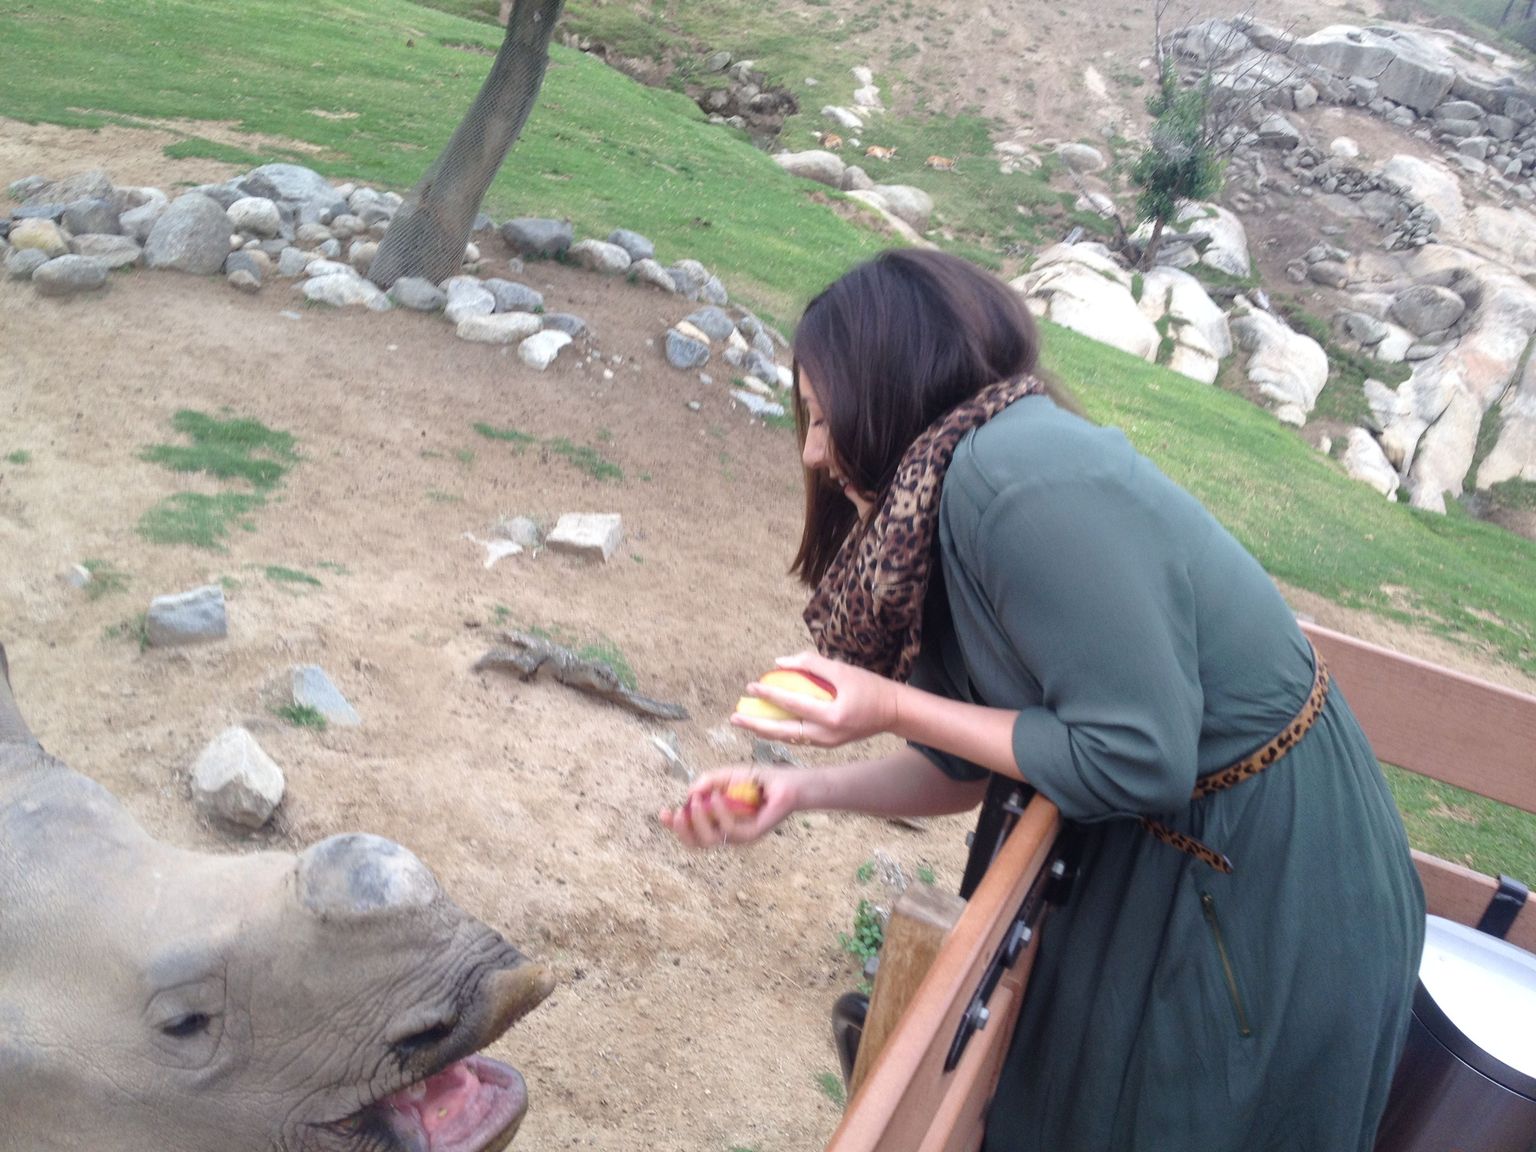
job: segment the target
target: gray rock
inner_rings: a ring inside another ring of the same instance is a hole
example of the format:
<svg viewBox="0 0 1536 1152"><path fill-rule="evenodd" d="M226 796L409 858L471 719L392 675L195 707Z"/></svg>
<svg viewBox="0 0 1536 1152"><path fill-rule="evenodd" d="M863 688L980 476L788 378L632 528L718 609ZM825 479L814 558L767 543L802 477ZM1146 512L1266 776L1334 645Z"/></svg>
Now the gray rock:
<svg viewBox="0 0 1536 1152"><path fill-rule="evenodd" d="M258 829L268 821L283 797L286 784L282 772L245 728L232 726L218 735L197 758L192 773L192 795L198 809L207 816L246 828Z"/></svg>
<svg viewBox="0 0 1536 1152"><path fill-rule="evenodd" d="M7 194L11 199L20 203L24 203L55 182L50 179L40 175L32 175L15 180L7 185Z"/></svg>
<svg viewBox="0 0 1536 1152"><path fill-rule="evenodd" d="M846 164L837 154L820 148L799 152L781 152L773 156L774 161L790 175L820 183L836 189L841 189Z"/></svg>
<svg viewBox="0 0 1536 1152"><path fill-rule="evenodd" d="M633 263L628 271L629 279L633 282L649 284L673 295L678 292L678 286L671 273L661 267L654 259L642 259Z"/></svg>
<svg viewBox="0 0 1536 1152"><path fill-rule="evenodd" d="M333 238L320 244L316 250L319 255L329 260L338 260L342 254L341 240Z"/></svg>
<svg viewBox="0 0 1536 1152"><path fill-rule="evenodd" d="M226 282L233 288L246 294L254 294L260 291L261 281L256 275L246 268L240 268L226 274Z"/></svg>
<svg viewBox="0 0 1536 1152"><path fill-rule="evenodd" d="M544 299L541 293L521 283L497 278L492 278L483 281L484 288L492 293L495 303L495 312L537 312L544 308Z"/></svg>
<svg viewBox="0 0 1536 1152"><path fill-rule="evenodd" d="M1310 265L1308 269L1308 278L1314 282L1337 289L1343 289L1348 283L1350 278L1347 266L1337 261L1325 260Z"/></svg>
<svg viewBox="0 0 1536 1152"><path fill-rule="evenodd" d="M502 224L501 233L505 242L521 255L541 257L559 257L569 250L574 240L573 228L569 222L540 218L517 218Z"/></svg>
<svg viewBox="0 0 1536 1152"><path fill-rule="evenodd" d="M1067 168L1080 173L1091 173L1102 171L1107 165L1104 154L1090 145L1072 142L1059 144L1056 150L1057 156Z"/></svg>
<svg viewBox="0 0 1536 1152"><path fill-rule="evenodd" d="M231 184L206 184L198 186L190 190L217 202L221 208L226 210L234 203L243 197L243 193Z"/></svg>
<svg viewBox="0 0 1536 1152"><path fill-rule="evenodd" d="M417 277L402 277L393 283L387 293L389 299L397 306L418 312L434 312L442 310L447 302L447 294L427 280Z"/></svg>
<svg viewBox="0 0 1536 1152"><path fill-rule="evenodd" d="M1499 115L1489 115L1483 122L1489 135L1498 141L1508 142L1514 139L1519 127L1513 119Z"/></svg>
<svg viewBox="0 0 1536 1152"><path fill-rule="evenodd" d="M709 275L691 298L705 303L723 307L728 303L729 297L723 284L717 276Z"/></svg>
<svg viewBox="0 0 1536 1152"><path fill-rule="evenodd" d="M276 203L264 197L242 197L225 209L234 230L249 233L262 238L274 238L281 232L282 220Z"/></svg>
<svg viewBox="0 0 1536 1152"><path fill-rule="evenodd" d="M607 238L608 242L624 249L633 261L654 258L655 251L653 242L641 234L625 229L616 229Z"/></svg>
<svg viewBox="0 0 1536 1152"><path fill-rule="evenodd" d="M30 280L37 269L49 261L49 256L42 251L34 248L13 248L5 255L5 267L8 278L12 280Z"/></svg>
<svg viewBox="0 0 1536 1152"><path fill-rule="evenodd" d="M518 343L542 329L542 321L539 316L524 312L491 314L467 314L456 324L456 334L462 339L474 342L501 344Z"/></svg>
<svg viewBox="0 0 1536 1152"><path fill-rule="evenodd" d="M783 405L765 398L746 389L732 389L730 395L739 403L755 415L760 416L782 416L786 413Z"/></svg>
<svg viewBox="0 0 1536 1152"><path fill-rule="evenodd" d="M710 276L708 269L697 260L686 259L678 261L667 270L674 283L677 292L690 299L698 299L698 293Z"/></svg>
<svg viewBox="0 0 1536 1152"><path fill-rule="evenodd" d="M295 209L298 224L320 222L323 215L333 215L342 201L327 179L305 166L285 163L275 163L258 167L236 182L234 187L240 196L260 197L279 202L287 202Z"/></svg>
<svg viewBox="0 0 1536 1152"><path fill-rule="evenodd" d="M1272 113L1263 120L1258 127L1257 132L1260 144L1277 147L1283 150L1295 149L1301 143L1301 135L1298 129L1280 113Z"/></svg>
<svg viewBox="0 0 1536 1152"><path fill-rule="evenodd" d="M664 350L668 362L675 368L689 370L700 367L709 361L710 355L709 345L685 335L674 328L667 331L665 338Z"/></svg>
<svg viewBox="0 0 1536 1152"><path fill-rule="evenodd" d="M316 237L310 243L319 244L333 238L344 243L358 235L366 232L367 226L359 217L350 213L343 213L334 217L325 225L318 224L301 226L299 231L301 240L305 231Z"/></svg>
<svg viewBox="0 0 1536 1152"><path fill-rule="evenodd" d="M873 190L876 186L875 182L862 167L855 165L849 165L844 172L841 187L843 191L866 191Z"/></svg>
<svg viewBox="0 0 1536 1152"><path fill-rule="evenodd" d="M379 287L349 271L312 277L302 284L302 293L310 301L337 307L362 306L372 311L389 311L393 305Z"/></svg>
<svg viewBox="0 0 1536 1152"><path fill-rule="evenodd" d="M39 294L51 297L64 297L102 288L106 283L108 272L106 265L89 257L76 255L67 255L50 260L35 270L31 279Z"/></svg>
<svg viewBox="0 0 1536 1152"><path fill-rule="evenodd" d="M75 254L93 259L111 269L135 266L142 262L143 254L142 248L127 236L102 234L76 235L71 243Z"/></svg>
<svg viewBox="0 0 1536 1152"><path fill-rule="evenodd" d="M142 245L147 239L155 223L168 207L169 199L157 189L147 189L152 194L142 205L121 211L119 217L119 232Z"/></svg>
<svg viewBox="0 0 1536 1152"><path fill-rule="evenodd" d="M544 329L562 332L574 338L587 333L588 327L584 319L579 316L568 313L548 313L543 316Z"/></svg>
<svg viewBox="0 0 1536 1152"><path fill-rule="evenodd" d="M361 724L361 718L345 697L320 667L313 665L294 666L291 675L291 692L294 705L313 709L325 717L328 724L343 727L354 727Z"/></svg>
<svg viewBox="0 0 1536 1152"><path fill-rule="evenodd" d="M685 321L702 331L712 341L725 341L736 328L735 322L721 307L709 306L695 311L686 317Z"/></svg>
<svg viewBox="0 0 1536 1152"><path fill-rule="evenodd" d="M217 202L197 192L188 192L172 202L154 224L145 243L145 264L152 269L171 269L201 275L213 274L221 269L229 251L230 227L227 213Z"/></svg>
<svg viewBox="0 0 1536 1152"><path fill-rule="evenodd" d="M287 247L279 254L277 266L278 275L288 278L294 278L304 275L308 266L312 259L311 254L295 247Z"/></svg>
<svg viewBox="0 0 1536 1152"><path fill-rule="evenodd" d="M446 292L445 317L456 326L471 316L492 314L496 308L496 298L477 278L470 276L455 276L444 282L442 286Z"/></svg>
<svg viewBox="0 0 1536 1152"><path fill-rule="evenodd" d="M218 585L208 585L183 593L160 596L153 599L146 617L146 636L149 647L183 646L223 639L227 634L227 615L223 589Z"/></svg>
<svg viewBox="0 0 1536 1152"><path fill-rule="evenodd" d="M608 276L616 276L630 267L630 254L616 244L611 244L604 240L583 240L570 246L570 259L589 272L599 272Z"/></svg>
<svg viewBox="0 0 1536 1152"><path fill-rule="evenodd" d="M120 230L120 216L109 199L89 199L77 201L69 205L62 214L61 222L64 228L75 236L86 234L118 234Z"/></svg>
<svg viewBox="0 0 1536 1152"><path fill-rule="evenodd" d="M1492 140L1488 137L1482 136L1459 140L1456 147L1459 154L1482 161L1487 158Z"/></svg>
<svg viewBox="0 0 1536 1152"><path fill-rule="evenodd" d="M494 538L509 540L529 550L541 547L543 537L538 524L529 517L519 516L501 519L493 529L491 534Z"/></svg>
<svg viewBox="0 0 1536 1152"><path fill-rule="evenodd" d="M530 335L519 344L518 355L522 362L540 371L544 370L554 361L560 350L571 343L572 338L567 332L551 329L545 329Z"/></svg>
<svg viewBox="0 0 1536 1152"><path fill-rule="evenodd" d="M1443 137L1462 139L1478 136L1482 134L1483 128L1480 121L1447 119L1439 121L1435 124L1435 131Z"/></svg>
<svg viewBox="0 0 1536 1152"><path fill-rule="evenodd" d="M600 561L607 561L613 554L622 540L622 520L620 514L585 514L569 513L561 516L545 541L545 546L554 551Z"/></svg>
<svg viewBox="0 0 1536 1152"><path fill-rule="evenodd" d="M1364 347L1373 347L1380 344L1387 336L1388 330L1384 322L1366 313L1346 311L1339 314L1336 321L1341 332L1350 340Z"/></svg>
<svg viewBox="0 0 1536 1152"><path fill-rule="evenodd" d="M1484 114L1484 109L1476 103L1460 100L1452 100L1440 104L1432 110L1431 115L1434 120L1468 120L1475 121L1481 119Z"/></svg>
<svg viewBox="0 0 1536 1152"><path fill-rule="evenodd" d="M353 242L348 248L347 261L360 275L366 276L374 258L377 254L379 246L378 242L371 240L359 240Z"/></svg>
<svg viewBox="0 0 1536 1152"><path fill-rule="evenodd" d="M1415 335L1421 337L1436 330L1448 328L1455 324L1465 312L1466 305L1462 297L1449 289L1431 284L1417 284L1397 294L1390 309L1390 318Z"/></svg>
<svg viewBox="0 0 1536 1152"><path fill-rule="evenodd" d="M920 232L926 228L934 206L933 198L922 190L908 185L879 184L872 190L883 199L890 212Z"/></svg>
<svg viewBox="0 0 1536 1152"><path fill-rule="evenodd" d="M1405 30L1384 27L1367 29L1336 25L1294 42L1288 54L1294 59L1316 64L1340 76L1355 77L1375 78L1380 95L1424 115L1438 105L1450 91L1456 72L1436 51Z"/></svg>
<svg viewBox="0 0 1536 1152"><path fill-rule="evenodd" d="M254 251L242 250L230 254L223 265L227 277L237 272L244 272L254 278L258 287L271 264L264 255Z"/></svg>

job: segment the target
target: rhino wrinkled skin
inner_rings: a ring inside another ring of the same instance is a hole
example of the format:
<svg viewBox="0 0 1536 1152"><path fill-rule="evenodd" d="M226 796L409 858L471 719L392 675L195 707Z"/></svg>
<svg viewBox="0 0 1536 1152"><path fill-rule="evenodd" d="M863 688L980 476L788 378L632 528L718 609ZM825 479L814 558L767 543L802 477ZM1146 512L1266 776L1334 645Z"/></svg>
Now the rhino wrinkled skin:
<svg viewBox="0 0 1536 1152"><path fill-rule="evenodd" d="M363 834L333 837L302 852L220 856L180 850L151 839L107 791L43 752L12 700L4 650L0 647L0 1152L89 1149L112 1152L487 1152L509 1143L527 1106L526 1088L515 1069L476 1055L551 991L551 974L448 900L425 865L396 843Z"/></svg>

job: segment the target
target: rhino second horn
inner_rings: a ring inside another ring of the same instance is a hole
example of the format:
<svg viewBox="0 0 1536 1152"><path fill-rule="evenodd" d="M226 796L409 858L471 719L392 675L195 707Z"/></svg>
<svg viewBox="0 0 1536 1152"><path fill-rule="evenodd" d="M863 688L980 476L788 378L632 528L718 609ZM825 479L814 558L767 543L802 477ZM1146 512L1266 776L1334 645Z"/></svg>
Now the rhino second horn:
<svg viewBox="0 0 1536 1152"><path fill-rule="evenodd" d="M298 866L299 893L304 906L320 916L357 918L430 905L441 893L431 870L409 851L393 841L367 834L349 834L331 837L310 847L300 855Z"/></svg>

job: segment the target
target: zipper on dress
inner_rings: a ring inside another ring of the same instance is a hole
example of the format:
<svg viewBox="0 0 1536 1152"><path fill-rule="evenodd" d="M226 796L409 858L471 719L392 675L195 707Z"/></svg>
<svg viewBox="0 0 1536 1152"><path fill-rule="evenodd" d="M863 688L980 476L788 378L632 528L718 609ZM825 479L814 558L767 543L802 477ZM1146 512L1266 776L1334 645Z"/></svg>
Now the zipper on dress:
<svg viewBox="0 0 1536 1152"><path fill-rule="evenodd" d="M1239 1035L1244 1038L1251 1037L1252 1031L1239 992L1235 974L1216 912L1214 899L1210 893L1201 893L1200 900L1204 917L1209 927L1217 949L1225 981L1234 1012Z"/></svg>

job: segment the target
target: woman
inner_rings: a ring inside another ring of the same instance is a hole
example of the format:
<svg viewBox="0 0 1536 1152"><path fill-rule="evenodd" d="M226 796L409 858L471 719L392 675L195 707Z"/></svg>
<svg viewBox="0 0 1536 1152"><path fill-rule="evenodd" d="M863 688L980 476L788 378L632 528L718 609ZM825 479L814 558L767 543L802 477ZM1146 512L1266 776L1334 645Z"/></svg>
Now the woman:
<svg viewBox="0 0 1536 1152"><path fill-rule="evenodd" d="M921 815L963 811L979 802L991 772L1018 778L1045 794L1080 831L1081 859L1071 898L1050 920L988 1122L986 1147L994 1152L1254 1152L1363 1152L1370 1149L1406 1029L1424 929L1424 903L1399 817L1368 743L1267 574L1200 505L1133 450L1121 434L1080 419L1038 382L1035 328L1019 297L992 277L944 253L893 250L849 272L809 304L795 337L797 405L807 483L807 516L794 570L815 590L805 616L820 652L780 661L831 681L837 698L823 703L760 684L748 690L784 708L793 720L734 719L760 736L828 747L886 732L911 742L891 758L795 771L723 770L696 781L686 806L660 817L687 845L753 841L797 808ZM734 815L720 790L747 774L759 779L765 801L753 816Z"/></svg>

